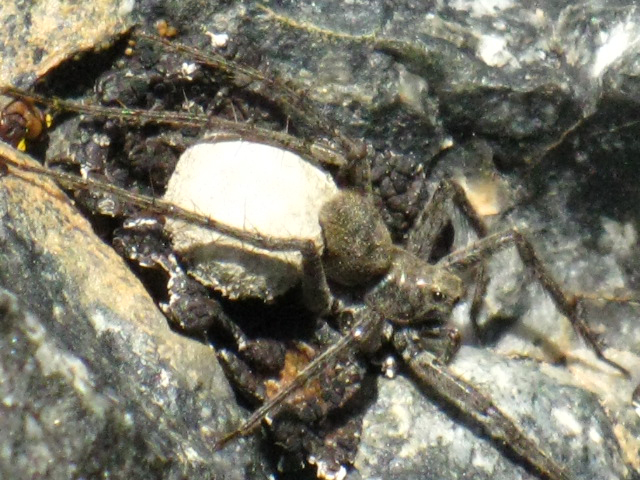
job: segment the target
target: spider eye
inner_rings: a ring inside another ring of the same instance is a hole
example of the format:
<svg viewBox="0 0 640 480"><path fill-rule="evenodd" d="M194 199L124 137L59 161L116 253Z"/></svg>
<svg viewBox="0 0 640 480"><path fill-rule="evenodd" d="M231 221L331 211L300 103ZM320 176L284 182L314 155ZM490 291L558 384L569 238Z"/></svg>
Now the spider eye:
<svg viewBox="0 0 640 480"><path fill-rule="evenodd" d="M433 293L433 300L439 303L443 302L447 299L446 298L445 294L438 290L434 290Z"/></svg>

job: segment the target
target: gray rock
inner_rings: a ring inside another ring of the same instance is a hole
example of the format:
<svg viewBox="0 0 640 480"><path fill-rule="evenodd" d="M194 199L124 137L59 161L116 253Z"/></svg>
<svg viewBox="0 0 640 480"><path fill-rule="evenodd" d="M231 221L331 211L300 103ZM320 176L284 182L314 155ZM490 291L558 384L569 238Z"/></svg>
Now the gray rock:
<svg viewBox="0 0 640 480"><path fill-rule="evenodd" d="M133 2L105 0L93 3L90 8L77 8L73 2L4 2L0 9L0 21L4 28L0 36L0 49L3 53L3 60L0 66L0 85L12 85L27 88L37 79L52 70L62 62L77 53L92 50L97 47L109 45L115 37L130 29L134 23L132 18ZM64 24L66 28L59 28Z"/></svg>
<svg viewBox="0 0 640 480"><path fill-rule="evenodd" d="M0 300L2 316L0 368L3 380L0 386L0 428L3 432L0 451L0 475L4 478L84 478L107 475L116 478L180 478L195 475L201 478L244 478L264 475L260 462L239 443L236 448L213 453L212 442L239 420L240 412L210 347L170 332L166 320L142 286L118 256L93 233L89 224L77 213L59 189L50 182L14 172L0 181L1 242L0 263Z"/></svg>
<svg viewBox="0 0 640 480"><path fill-rule="evenodd" d="M202 6L201 2L165 2L163 14L200 47L210 42L201 31L225 32L241 56L304 86L309 100L320 105L329 123L371 143L376 194L397 239L402 239L438 178L452 175L474 180L477 172L470 156L485 155L491 160L491 173L509 186L492 223L494 231L515 225L528 231L541 256L564 286L575 292L637 296L640 251L635 238L638 227L637 142L638 13L633 2L601 2L514 4L482 12L477 2L427 4L423 2L338 2L279 3L279 13L330 30L348 34L341 39L316 31L285 27L249 5L230 3ZM484 307L486 320L500 316L525 320L495 342L495 350L503 354L532 356L549 360L567 359L567 371L523 360L507 360L492 353L465 348L454 365L465 376L471 368L464 360L481 358L486 367L471 378L497 396L497 404L519 419L533 438L567 455L567 466L577 478L638 477L640 422L630 403L630 395L639 380L640 325L637 308L630 304L588 303L587 319L610 347L605 353L632 370L633 381L623 380L587 354L572 330L537 286L522 285L519 260L508 251L491 267L493 282ZM522 469L458 422L453 423L402 378L392 381L380 380L379 397L370 413L355 476L422 478L462 478L465 471L508 478L528 478ZM30 287L11 265L3 270L6 284L22 298L48 298L44 294L30 295ZM136 4L142 24L153 25L157 2ZM562 428L550 429L549 412L566 410L578 405L572 416L556 416ZM461 221L456 221L456 247L473 238ZM29 279L50 278L46 270L25 263ZM432 427L454 451L433 445ZM411 429L398 422L415 413L417 419ZM396 416L392 399L408 404ZM496 379L511 378L517 392ZM545 385L542 393L531 392L528 385ZM468 138L481 139L483 153ZM376 41L362 37L374 31ZM26 235L18 244L31 245ZM457 317L466 317L463 304Z"/></svg>
<svg viewBox="0 0 640 480"><path fill-rule="evenodd" d="M631 472L626 463L606 412L600 407L597 397L574 385L566 373L559 379L545 374L549 368L530 361L505 359L486 350L464 347L451 366L454 372L491 397L499 408L516 420L528 435L575 479L603 478L610 479L631 478ZM365 415L363 436L355 466L361 478L442 479L476 478L481 479L534 479L538 477L527 470L504 449L499 448L479 431L469 427L460 414L447 405L434 402L403 376L393 380L381 378L378 383L378 399Z"/></svg>

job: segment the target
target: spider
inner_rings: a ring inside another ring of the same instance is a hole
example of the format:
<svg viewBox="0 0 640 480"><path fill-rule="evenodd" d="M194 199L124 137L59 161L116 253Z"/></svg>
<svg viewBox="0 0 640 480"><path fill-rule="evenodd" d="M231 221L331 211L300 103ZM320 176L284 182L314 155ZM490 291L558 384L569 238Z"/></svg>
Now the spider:
<svg viewBox="0 0 640 480"><path fill-rule="evenodd" d="M275 418L281 410L287 410L286 401L300 391L307 391L318 374L342 355L355 355L355 349L368 356L386 346L393 349L416 379L437 389L444 398L476 419L498 442L506 442L517 456L542 476L554 479L570 478L536 443L525 436L517 425L482 393L448 373L445 364L456 353L458 338L455 331L442 325L465 290L456 270L478 262L488 254L507 245L514 245L558 306L603 361L621 369L603 355L593 335L581 319L574 298L565 295L538 258L530 244L519 231L513 230L485 238L464 251L445 257L435 266L419 258L429 256L439 234L446 224L442 206L448 198L453 198L483 238L487 230L456 183L444 182L436 191L417 224L423 227L411 234L406 248L393 245L390 235L368 195L366 164L362 167L364 150L347 138L335 133L332 143L309 146L292 138L231 125L227 127L251 137L275 139L292 149L329 158L335 164L336 150L344 149L345 164L357 167L345 174L356 188L344 191L322 210L320 221L324 228L325 250L321 256L314 246L296 239L283 240L259 236L223 225L216 221L145 196L132 194L100 181L85 180L46 169L35 170L58 179L64 185L78 189L112 193L117 198L163 215L170 215L225 232L251 243L275 250L299 250L304 257L303 293L310 311L331 316L344 334L337 339L330 332L331 344L322 354L309 353L306 367L293 367L294 378L253 414L245 424L219 441L220 448L236 437L252 433L265 416ZM333 406L340 406L354 394L348 390L358 381L358 373L346 371L343 398L333 401ZM124 113L89 107L90 113L122 117ZM241 368L232 357L225 360L229 369ZM57 102L58 107L79 110L79 106ZM157 119L174 123L177 118L166 115ZM437 353L426 358L419 353L426 349ZM182 118L182 123L195 120L192 114ZM298 350L303 357L307 348L302 345ZM143 117L148 114L140 112L133 115ZM324 460L315 458L318 465ZM40 103L48 100L35 98ZM30 97L14 91L16 95Z"/></svg>

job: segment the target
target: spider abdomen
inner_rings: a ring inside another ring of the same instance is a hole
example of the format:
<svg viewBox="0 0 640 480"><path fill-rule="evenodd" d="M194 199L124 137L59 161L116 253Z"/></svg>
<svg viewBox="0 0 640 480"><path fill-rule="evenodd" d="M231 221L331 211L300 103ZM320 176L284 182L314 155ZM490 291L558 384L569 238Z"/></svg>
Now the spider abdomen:
<svg viewBox="0 0 640 480"><path fill-rule="evenodd" d="M325 247L323 261L327 277L334 282L346 286L363 286L379 278L387 272L391 266L393 246L390 234L379 213L370 198L350 190L342 190L322 207L319 217Z"/></svg>

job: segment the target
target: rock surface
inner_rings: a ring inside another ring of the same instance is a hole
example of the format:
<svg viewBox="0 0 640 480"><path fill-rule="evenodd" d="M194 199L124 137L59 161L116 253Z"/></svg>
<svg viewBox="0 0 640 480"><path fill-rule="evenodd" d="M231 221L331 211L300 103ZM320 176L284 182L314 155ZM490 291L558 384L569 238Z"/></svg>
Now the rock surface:
<svg viewBox="0 0 640 480"><path fill-rule="evenodd" d="M639 15L633 2L539 2L535 5L503 3L485 11L479 2L407 2L366 1L348 2L280 2L277 13L291 18L288 26L250 4L238 3L165 2L162 14L184 34L182 40L210 46L204 31L228 34L240 57L301 84L332 123L371 143L375 192L396 238L401 240L437 181L444 176L468 179L470 185L483 174L508 185L491 227L496 230L515 225L530 232L532 241L561 283L571 291L637 297L640 257L638 249L637 126ZM142 318L154 327L131 327L135 331L115 348L118 335L96 335L96 305L118 306L125 318L113 329L126 332L131 313L123 299L132 289L127 282L112 297L105 293L123 274L110 281L104 272L123 265L112 253L89 253L81 263L74 257L68 264L88 267L104 257L110 265L85 271L79 284L66 280L73 271L66 263L60 274L42 264L89 242L85 236L68 243L52 243L55 230L45 221L58 222L58 214L48 211L23 233L15 236L15 205L37 214L40 203L9 200L3 213L4 251L1 281L34 316L22 322L22 307L7 307L7 365L27 365L49 395L20 394L19 386L30 383L29 371L15 370L6 377L14 380L2 403L12 436L42 437L55 423L48 414L51 400L77 398L78 384L101 402L103 414L85 436L73 422L44 448L14 457L54 459L55 473L18 462L4 463L8 477L26 478L43 471L50 478L66 478L75 472L112 472L113 477L146 478L155 466L169 479L183 473L215 476L217 461L226 475L259 453L252 441L235 445L240 461L209 452L197 426L208 423L198 415L231 405L225 392L222 403L197 381L219 383L211 362L191 359L194 350L213 357L200 343L169 337L185 349L143 361L133 346L155 345L152 333L167 330L149 300ZM640 380L640 315L634 304L588 303L587 319L610 348L605 352L632 371L633 381L622 379L587 355L571 328L538 287L509 282L523 277L518 259L510 252L496 258L484 316L523 319L486 349L464 348L453 367L494 394L500 407L514 415L540 444L564 450L559 459L576 478L639 478L640 419L631 406L631 393ZM535 478L459 422L453 420L402 378L380 381L378 396L368 416L361 451L351 478L463 478L471 472L479 478ZM32 353L44 344L38 331L53 334L57 347L72 360L79 356L97 387L85 387L68 374L55 376L62 385L54 386ZM137 433L103 418L123 419L122 411L108 402L116 392L123 395L115 404L130 405ZM138 2L134 14L147 27L155 23L156 2ZM567 360L568 368L507 357L503 354ZM456 247L473 238L461 221L456 221ZM166 390L159 387L170 361L178 365ZM123 375L118 364L122 350L134 356ZM80 401L61 413L85 419ZM107 425L113 443L97 444L93 441ZM195 450L207 466L179 462ZM91 305L90 313L62 308L77 301ZM306 24L345 34L340 38L315 29L295 27ZM192 405L168 410L172 397ZM100 380L117 385L107 396ZM62 235L78 229L63 222ZM31 238L48 232L44 244ZM542 394L529 390L536 385L545 386ZM456 318L467 318L463 304ZM176 462L166 471L166 459ZM475 371L474 361L486 367ZM177 430L163 428L173 422Z"/></svg>
<svg viewBox="0 0 640 480"><path fill-rule="evenodd" d="M3 53L3 60L0 65L0 85L9 84L25 88L31 86L33 82L78 52L92 50L97 47L106 47L119 35L124 33L133 26L132 12L135 2L106 0L95 2L78 9L76 2L63 0L42 2L3 2L0 6L0 22L3 26L3 31L0 37L0 49Z"/></svg>
<svg viewBox="0 0 640 480"><path fill-rule="evenodd" d="M210 347L171 332L165 319L140 282L113 250L95 236L89 223L80 216L63 193L49 181L14 172L0 180L0 239L3 246L0 256L1 352L0 427L4 433L0 458L0 475L4 478L85 478L108 475L117 478L182 478L195 475L201 478L233 478L262 477L260 461L239 443L236 448L213 453L213 440L239 422L240 412Z"/></svg>

